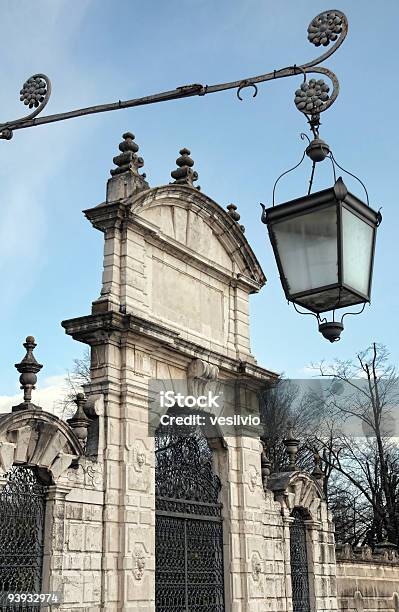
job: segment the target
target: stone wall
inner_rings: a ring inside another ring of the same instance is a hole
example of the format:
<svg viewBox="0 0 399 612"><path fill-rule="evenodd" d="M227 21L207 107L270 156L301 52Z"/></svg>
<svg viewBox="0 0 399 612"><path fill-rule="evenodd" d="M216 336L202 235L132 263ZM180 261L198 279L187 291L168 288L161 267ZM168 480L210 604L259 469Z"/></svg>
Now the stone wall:
<svg viewBox="0 0 399 612"><path fill-rule="evenodd" d="M44 520L42 592L56 592L61 595L63 610L91 611L98 610L102 598L103 568L102 563L104 508L103 475L103 407L102 396L92 396L87 408L91 415L86 449L84 449L72 428L65 422L34 405L0 416L0 494L4 487L9 487L9 476L11 468L17 466L33 468L41 484L45 485L47 491ZM37 527L42 522L37 515ZM90 445L95 452L89 454ZM10 522L10 534L14 533Z"/></svg>
<svg viewBox="0 0 399 612"><path fill-rule="evenodd" d="M296 507L302 509L306 516L308 576L309 580L309 592L311 609L317 612L331 612L337 610L336 587L336 565L334 541L334 528L331 516L324 501L320 481L308 474L296 471L272 474L266 485L274 492L274 496L280 505L279 517L273 520L269 513L265 519L268 526L264 529L271 541L266 540L264 554L268 560L266 580L270 589L265 591L266 610L292 610L292 597L290 543L290 527L293 521L292 512ZM272 604L273 597L277 597Z"/></svg>
<svg viewBox="0 0 399 612"><path fill-rule="evenodd" d="M399 612L399 556L395 551L386 547L377 548L373 553L369 547L362 547L352 550L350 546L337 547L337 584L339 608L342 612L376 611Z"/></svg>

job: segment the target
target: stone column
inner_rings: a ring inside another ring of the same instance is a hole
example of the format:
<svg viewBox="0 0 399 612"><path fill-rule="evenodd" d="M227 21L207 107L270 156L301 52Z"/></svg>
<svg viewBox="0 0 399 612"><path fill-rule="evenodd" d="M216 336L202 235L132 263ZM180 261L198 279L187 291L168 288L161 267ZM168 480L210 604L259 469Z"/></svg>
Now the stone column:
<svg viewBox="0 0 399 612"><path fill-rule="evenodd" d="M44 525L44 542L42 580L42 592L59 592L63 602L67 601L70 594L70 590L74 585L64 585L62 574L63 569L63 560L65 548L65 507L67 494L71 491L71 487L59 484L48 486L46 501ZM68 610L69 606L68 603L63 603L61 609Z"/></svg>
<svg viewBox="0 0 399 612"><path fill-rule="evenodd" d="M224 530L229 557L225 559L226 567L226 594L231 597L231 612L248 612L256 609L264 599L264 575L265 571L263 551L264 542L263 531L263 516L265 508L265 497L262 485L260 470L260 456L261 444L259 439L246 436L226 438L228 449L228 473L222 489L224 506Z"/></svg>

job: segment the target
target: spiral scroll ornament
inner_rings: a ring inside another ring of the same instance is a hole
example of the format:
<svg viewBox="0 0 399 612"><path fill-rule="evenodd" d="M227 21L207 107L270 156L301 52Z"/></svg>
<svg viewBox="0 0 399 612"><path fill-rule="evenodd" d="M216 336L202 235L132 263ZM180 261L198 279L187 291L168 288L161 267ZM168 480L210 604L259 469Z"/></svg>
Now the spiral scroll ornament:
<svg viewBox="0 0 399 612"><path fill-rule="evenodd" d="M321 45L328 46L331 41L336 41L343 28L343 22L340 12L330 11L322 13L313 19L308 28L308 40L317 47Z"/></svg>
<svg viewBox="0 0 399 612"><path fill-rule="evenodd" d="M45 79L42 75L36 75L31 77L24 83L23 87L20 91L20 100L24 102L24 104L29 106L29 108L38 108L40 104L44 102L47 92L47 83Z"/></svg>
<svg viewBox="0 0 399 612"><path fill-rule="evenodd" d="M51 94L51 81L45 74L35 74L25 81L20 92L20 101L30 109L34 109L28 116L0 125L0 138L10 140L13 135L13 129L24 127L24 122L28 122L35 118L44 109L47 104Z"/></svg>
<svg viewBox="0 0 399 612"><path fill-rule="evenodd" d="M310 79L309 82L304 82L301 86L295 93L295 104L298 110L311 115L321 113L326 107L326 102L330 99L328 94L330 87L321 79L318 80L314 79Z"/></svg>

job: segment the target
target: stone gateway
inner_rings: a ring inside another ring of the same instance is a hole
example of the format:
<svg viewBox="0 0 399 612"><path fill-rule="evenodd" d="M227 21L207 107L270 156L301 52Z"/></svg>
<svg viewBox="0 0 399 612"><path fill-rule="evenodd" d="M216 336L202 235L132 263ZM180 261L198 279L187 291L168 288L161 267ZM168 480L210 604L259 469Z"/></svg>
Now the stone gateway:
<svg viewBox="0 0 399 612"><path fill-rule="evenodd" d="M32 403L31 397L40 367L34 356L35 340L30 336L25 343L26 355L18 366L25 400L0 417L0 596L14 590L58 594L62 603L56 609L74 612L330 612L336 610L399 610L392 579L377 603L354 575L390 564L385 576L399 576L394 553L376 561L349 557L340 563L338 590L333 521L327 510L318 473L301 473L292 461L285 472L269 474L258 435L242 426L236 436L234 422L228 433L216 424L210 433L194 422L184 434L170 423L161 424L153 434L149 428L150 380L180 381L190 395L205 396L228 384L233 391L232 404L258 416L258 391L278 375L258 365L250 350L248 296L259 291L267 280L246 238L234 204L224 209L194 186L197 176L188 149L181 149L171 184L150 188L140 169L143 165L132 133L125 133L107 187L106 201L85 211L86 218L104 235L104 256L101 295L92 302L91 313L62 322L67 334L91 348L91 382L76 399L77 412L67 423ZM190 409L173 406L167 414Z"/></svg>

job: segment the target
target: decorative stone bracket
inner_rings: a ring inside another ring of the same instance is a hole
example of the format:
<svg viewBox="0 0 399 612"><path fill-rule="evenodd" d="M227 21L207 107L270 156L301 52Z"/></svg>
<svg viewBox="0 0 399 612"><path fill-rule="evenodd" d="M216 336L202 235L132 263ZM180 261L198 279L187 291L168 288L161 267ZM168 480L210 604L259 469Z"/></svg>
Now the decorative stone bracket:
<svg viewBox="0 0 399 612"><path fill-rule="evenodd" d="M187 370L187 381L188 393L196 397L205 394L208 384L218 380L219 368L198 358L191 361Z"/></svg>

